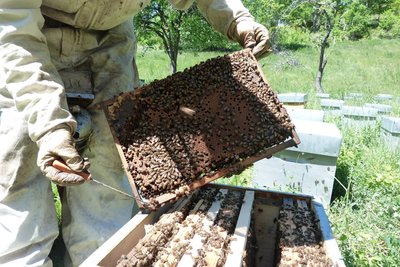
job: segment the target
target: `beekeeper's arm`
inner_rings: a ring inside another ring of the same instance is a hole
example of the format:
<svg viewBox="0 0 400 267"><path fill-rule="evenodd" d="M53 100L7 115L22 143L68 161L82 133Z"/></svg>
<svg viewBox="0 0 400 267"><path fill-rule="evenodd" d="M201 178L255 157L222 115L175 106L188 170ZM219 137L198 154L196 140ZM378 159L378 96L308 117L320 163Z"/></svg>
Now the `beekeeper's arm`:
<svg viewBox="0 0 400 267"><path fill-rule="evenodd" d="M271 52L271 45L269 41L269 34L267 29L262 25L254 21L254 19L247 9L245 8L240 0L197 0L196 2L200 11L213 28L227 37L232 40L239 42L242 47L251 48L254 54L257 58L261 58L267 55ZM194 0L169 0L176 7L182 9L188 8Z"/></svg>
<svg viewBox="0 0 400 267"><path fill-rule="evenodd" d="M43 173L53 181L63 185L78 184L84 182L83 178L77 175L62 173L51 166L54 159L59 158L63 160L74 170L81 171L84 167L83 161L73 146L71 134L75 131L76 123L68 110L62 81L51 61L45 38L41 31L44 23L44 19L40 12L41 0L1 0L0 5L0 85L5 95L13 101L15 106L19 112L23 113L27 122L29 137L38 144L39 149L37 163ZM14 118L3 118L10 120Z"/></svg>

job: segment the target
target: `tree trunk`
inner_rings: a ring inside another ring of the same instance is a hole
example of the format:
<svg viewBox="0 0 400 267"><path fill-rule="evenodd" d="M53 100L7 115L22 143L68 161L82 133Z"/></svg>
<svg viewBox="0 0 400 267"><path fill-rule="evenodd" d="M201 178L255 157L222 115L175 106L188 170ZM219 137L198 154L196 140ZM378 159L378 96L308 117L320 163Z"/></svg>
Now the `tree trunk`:
<svg viewBox="0 0 400 267"><path fill-rule="evenodd" d="M319 93L323 93L324 91L322 84L323 73L327 63L327 60L325 56L325 50L328 44L328 40L333 27L332 24L331 18L328 13L324 10L321 12L326 16L327 22L327 31L324 38L323 39L320 46L320 54L319 61L318 70L316 78L316 91Z"/></svg>
<svg viewBox="0 0 400 267"><path fill-rule="evenodd" d="M171 73L173 74L177 72L177 53L173 53L173 51L170 51L174 54L172 56L171 54L170 61L170 65Z"/></svg>
<svg viewBox="0 0 400 267"><path fill-rule="evenodd" d="M319 93L323 93L324 91L322 84L322 81L324 69L327 63L327 61L325 58L321 66L321 63L319 69L320 70L318 70L315 83L317 92Z"/></svg>

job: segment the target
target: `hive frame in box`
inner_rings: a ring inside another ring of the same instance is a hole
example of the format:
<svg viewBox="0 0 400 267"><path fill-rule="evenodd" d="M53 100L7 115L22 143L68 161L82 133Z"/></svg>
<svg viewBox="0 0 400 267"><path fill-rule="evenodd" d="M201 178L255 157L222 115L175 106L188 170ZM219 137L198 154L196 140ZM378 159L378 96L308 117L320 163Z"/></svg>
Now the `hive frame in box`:
<svg viewBox="0 0 400 267"><path fill-rule="evenodd" d="M264 218L259 218L265 234L261 236L257 229L257 239L264 240L264 244L259 244L258 253L262 253L256 258L268 258L270 253L274 253L276 248L270 246L276 246L270 236L271 226L269 225L264 225L264 220L268 217L269 224L275 221L277 214L273 214L272 210L265 210L259 214L257 211L260 207L273 206L278 205L277 209L279 215L279 206L287 199L292 199L298 201L302 201L308 205L314 213L317 225L321 232L321 236L323 248L327 256L332 262L332 266L345 267L345 264L337 243L333 235L329 221L321 202L309 195L293 193L286 193L275 191L235 186L231 186L215 184L208 184L206 187L221 189L245 191L253 194L254 199L258 204L253 204L253 211ZM136 215L82 263L82 267L91 266L103 266L101 267L115 266L121 255L127 255L132 248L145 236L145 225L153 224L164 214L170 209L173 210L180 205L182 201L186 201L186 197L174 204L170 203L162 207L158 211L153 211L148 214L141 212ZM267 265L263 259L257 266L263 266ZM265 242L264 237L265 237L270 241ZM230 252L234 254L238 253L242 255L240 252ZM239 261L237 266L242 266ZM242 205L247 204L244 201ZM239 227L237 223L236 229Z"/></svg>
<svg viewBox="0 0 400 267"><path fill-rule="evenodd" d="M101 104L108 120L115 143L120 157L127 174L136 202L141 210L152 210L173 201L178 199L180 197L174 193L165 193L155 198L156 202L160 205L156 207L141 195L140 191L129 169L128 161L126 159L117 133L113 127L114 115L110 114L109 107L115 105L115 104L120 105L119 101L124 102L120 99L127 99L131 100L140 98L141 94L146 91L147 87L141 87L132 92L125 93ZM290 137L283 141L267 148L237 162L216 170L211 175L205 175L199 179L192 181L192 183L188 185L190 192L221 177L227 176L237 172L254 163L255 162L264 158L270 158L275 153L292 146L297 146L300 142L299 138L294 129L291 132ZM259 64L257 62L257 68L256 72L260 75L263 82L269 86ZM256 63L255 57L251 55Z"/></svg>

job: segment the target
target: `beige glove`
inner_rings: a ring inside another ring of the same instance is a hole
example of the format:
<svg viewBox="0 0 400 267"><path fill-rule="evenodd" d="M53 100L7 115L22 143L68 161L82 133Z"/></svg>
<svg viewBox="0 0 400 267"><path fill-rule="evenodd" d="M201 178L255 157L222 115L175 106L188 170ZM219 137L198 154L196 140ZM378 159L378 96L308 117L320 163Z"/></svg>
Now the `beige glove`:
<svg viewBox="0 0 400 267"><path fill-rule="evenodd" d="M55 183L62 186L75 185L81 184L85 182L84 178L75 174L63 172L53 167L52 164L55 159L60 159L66 163L73 171L80 172L87 168L87 164L84 164L84 160L80 156L74 146L69 126L65 124L61 124L44 135L36 142L39 148L37 164L45 176Z"/></svg>
<svg viewBox="0 0 400 267"><path fill-rule="evenodd" d="M228 37L240 43L241 46L245 48L251 48L254 55L257 59L259 59L266 56L272 52L271 45L269 39L269 33L267 29L262 25L250 19L247 19L236 22L234 21L230 26L228 32Z"/></svg>

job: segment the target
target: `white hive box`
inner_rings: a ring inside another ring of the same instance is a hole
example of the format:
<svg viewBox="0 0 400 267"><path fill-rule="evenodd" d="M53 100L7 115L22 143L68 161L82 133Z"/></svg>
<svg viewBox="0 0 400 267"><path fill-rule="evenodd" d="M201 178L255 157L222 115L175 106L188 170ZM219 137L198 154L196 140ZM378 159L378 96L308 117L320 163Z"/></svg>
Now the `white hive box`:
<svg viewBox="0 0 400 267"><path fill-rule="evenodd" d="M342 140L342 136L335 124L329 123L300 120L293 120L295 124L301 143L297 148L290 148L275 154L270 159L258 161L254 165L254 176L253 183L255 187L283 190L283 191L294 190L320 198L325 207L330 203L336 169L336 164L339 154Z"/></svg>
<svg viewBox="0 0 400 267"><path fill-rule="evenodd" d="M317 98L324 99L329 99L330 98L330 94L328 93L317 93L316 96Z"/></svg>
<svg viewBox="0 0 400 267"><path fill-rule="evenodd" d="M382 116L381 127L381 137L384 141L387 146L392 149L399 149L400 147L400 118L396 117Z"/></svg>
<svg viewBox="0 0 400 267"><path fill-rule="evenodd" d="M325 114L325 116L340 116L342 111L341 110L344 104L344 102L343 100L335 99L322 99L321 98L320 103L322 110L324 110Z"/></svg>
<svg viewBox="0 0 400 267"><path fill-rule="evenodd" d="M394 97L390 94L379 94L375 96L374 99L375 101L380 102L390 102L393 98Z"/></svg>
<svg viewBox="0 0 400 267"><path fill-rule="evenodd" d="M308 95L304 93L281 93L283 94L278 94L278 98L280 102L281 102L286 106L288 106L298 108L304 108L308 100Z"/></svg>
<svg viewBox="0 0 400 267"><path fill-rule="evenodd" d="M352 127L358 127L362 128L363 127L372 126L376 124L376 122L378 114L378 110L375 108L366 107L350 106L343 106L342 111L342 123L347 126Z"/></svg>
<svg viewBox="0 0 400 267"><path fill-rule="evenodd" d="M365 94L361 93L354 92L352 93L347 94L344 98L346 100L360 100L365 96L363 95Z"/></svg>
<svg viewBox="0 0 400 267"><path fill-rule="evenodd" d="M302 109L290 107L286 107L286 109L289 115L292 120L305 120L318 121L323 122L324 115L324 111L320 110L306 109Z"/></svg>
<svg viewBox="0 0 400 267"><path fill-rule="evenodd" d="M390 114L392 111L392 107L391 105L383 104L367 103L363 106L370 108L374 108L378 110L378 114Z"/></svg>

